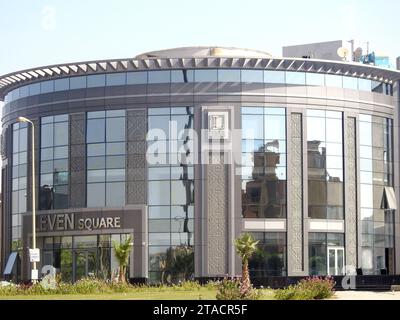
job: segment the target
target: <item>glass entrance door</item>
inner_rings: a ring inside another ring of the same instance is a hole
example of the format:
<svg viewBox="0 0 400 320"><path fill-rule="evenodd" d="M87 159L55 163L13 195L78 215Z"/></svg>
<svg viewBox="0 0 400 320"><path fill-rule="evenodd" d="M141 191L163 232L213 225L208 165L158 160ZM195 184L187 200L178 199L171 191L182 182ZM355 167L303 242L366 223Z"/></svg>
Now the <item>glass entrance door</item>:
<svg viewBox="0 0 400 320"><path fill-rule="evenodd" d="M77 281L85 277L91 276L95 276L96 268L96 254L95 250L91 249L87 249L89 250L75 250L74 253L74 262L75 266L74 271L74 281Z"/></svg>
<svg viewBox="0 0 400 320"><path fill-rule="evenodd" d="M328 275L335 276L343 275L344 273L344 248L342 247L328 247L327 262L328 269L327 272Z"/></svg>

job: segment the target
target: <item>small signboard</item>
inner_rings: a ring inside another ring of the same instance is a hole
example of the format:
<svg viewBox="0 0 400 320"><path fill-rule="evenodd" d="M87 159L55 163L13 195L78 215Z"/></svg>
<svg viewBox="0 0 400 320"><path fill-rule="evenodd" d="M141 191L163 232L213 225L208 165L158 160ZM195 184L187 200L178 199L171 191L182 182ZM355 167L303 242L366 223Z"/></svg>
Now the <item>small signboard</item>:
<svg viewBox="0 0 400 320"><path fill-rule="evenodd" d="M40 262L40 249L38 248L34 249L29 249L30 261L31 262Z"/></svg>

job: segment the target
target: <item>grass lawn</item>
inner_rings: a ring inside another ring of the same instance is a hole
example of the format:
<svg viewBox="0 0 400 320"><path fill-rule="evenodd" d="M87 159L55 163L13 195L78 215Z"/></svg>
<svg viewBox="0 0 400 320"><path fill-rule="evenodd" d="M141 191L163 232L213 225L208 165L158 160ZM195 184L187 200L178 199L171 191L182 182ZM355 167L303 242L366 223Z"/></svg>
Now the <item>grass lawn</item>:
<svg viewBox="0 0 400 320"><path fill-rule="evenodd" d="M95 294L90 294L86 295L82 294L60 295L30 295L8 296L0 296L0 300L215 300L216 292L215 290L204 288L197 290L170 290L166 289L158 291L153 290L147 291L134 291L126 293ZM263 290L263 300L273 300L273 294L271 290Z"/></svg>

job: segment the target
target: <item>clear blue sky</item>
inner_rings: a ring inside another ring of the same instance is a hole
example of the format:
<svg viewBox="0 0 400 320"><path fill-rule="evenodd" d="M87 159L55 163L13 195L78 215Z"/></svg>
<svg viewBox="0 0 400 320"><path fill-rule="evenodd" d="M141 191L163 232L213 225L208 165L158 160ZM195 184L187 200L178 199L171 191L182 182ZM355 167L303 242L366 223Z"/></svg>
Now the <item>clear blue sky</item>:
<svg viewBox="0 0 400 320"><path fill-rule="evenodd" d="M399 24L400 12L400 0L337 0L333 1L311 0L282 0L278 1L260 0L203 0L199 1L183 0L154 0L150 1L120 0L0 0L0 75L25 68L65 62L113 58L132 57L140 53L151 50L181 46L200 45L213 45L243 47L258 49L280 56L282 46L287 45L353 38L363 42L369 41L371 49L383 51L393 57L400 56Z"/></svg>

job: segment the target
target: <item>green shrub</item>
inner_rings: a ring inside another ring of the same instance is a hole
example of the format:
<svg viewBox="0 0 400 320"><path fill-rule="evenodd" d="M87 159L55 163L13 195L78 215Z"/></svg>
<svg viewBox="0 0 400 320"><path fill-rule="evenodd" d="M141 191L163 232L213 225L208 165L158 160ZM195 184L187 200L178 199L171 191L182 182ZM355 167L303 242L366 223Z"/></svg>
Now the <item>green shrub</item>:
<svg viewBox="0 0 400 320"><path fill-rule="evenodd" d="M332 278L328 277L325 278L321 277L312 277L301 280L297 285L292 285L284 289L276 290L274 295L275 299L280 300L317 300L331 298L334 294L334 289L335 283Z"/></svg>
<svg viewBox="0 0 400 320"><path fill-rule="evenodd" d="M79 294L85 294L102 293L110 291L109 286L103 281L96 278L84 278L79 280L73 285L73 287L74 291Z"/></svg>
<svg viewBox="0 0 400 320"><path fill-rule="evenodd" d="M251 286L246 292L245 294L242 294L240 288L241 288L241 284L239 279L234 279L230 280L225 278L217 284L217 290L216 299L219 300L259 300L262 296L262 291L255 289Z"/></svg>

